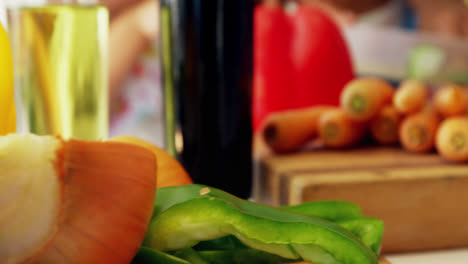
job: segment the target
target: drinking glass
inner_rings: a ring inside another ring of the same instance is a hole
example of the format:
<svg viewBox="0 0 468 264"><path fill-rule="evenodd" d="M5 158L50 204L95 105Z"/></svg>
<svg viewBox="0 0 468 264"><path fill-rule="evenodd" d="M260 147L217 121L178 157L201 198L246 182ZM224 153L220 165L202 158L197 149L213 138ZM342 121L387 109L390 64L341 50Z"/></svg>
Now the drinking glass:
<svg viewBox="0 0 468 264"><path fill-rule="evenodd" d="M12 0L7 2L8 16L8 30L12 46L15 70L15 87L18 101L18 128L20 132L28 132L40 135L58 135L64 138L75 138L89 140L98 140L108 138L108 51L109 19L108 10L96 0L64 0L60 1L54 0Z"/></svg>

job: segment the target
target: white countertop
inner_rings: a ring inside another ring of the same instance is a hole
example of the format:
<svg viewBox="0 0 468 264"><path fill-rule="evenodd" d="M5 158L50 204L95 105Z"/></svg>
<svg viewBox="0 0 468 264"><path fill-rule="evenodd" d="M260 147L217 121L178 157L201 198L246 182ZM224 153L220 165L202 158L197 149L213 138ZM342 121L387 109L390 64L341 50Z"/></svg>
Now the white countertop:
<svg viewBox="0 0 468 264"><path fill-rule="evenodd" d="M419 253L415 253L396 255L388 255L386 258L393 264L468 264L468 248L464 249L450 250L434 252Z"/></svg>

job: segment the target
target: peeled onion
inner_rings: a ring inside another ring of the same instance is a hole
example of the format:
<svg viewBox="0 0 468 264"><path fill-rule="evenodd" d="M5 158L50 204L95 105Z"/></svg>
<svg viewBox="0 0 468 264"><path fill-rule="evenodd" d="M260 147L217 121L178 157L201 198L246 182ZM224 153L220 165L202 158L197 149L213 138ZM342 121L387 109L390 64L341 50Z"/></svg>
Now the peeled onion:
<svg viewBox="0 0 468 264"><path fill-rule="evenodd" d="M156 189L156 156L150 151L134 145L112 142L87 142L75 140L65 141L52 137L42 137L30 135L10 135L5 137L0 137L0 264L29 263L65 263L87 264L98 263L129 264L141 245L152 213Z"/></svg>

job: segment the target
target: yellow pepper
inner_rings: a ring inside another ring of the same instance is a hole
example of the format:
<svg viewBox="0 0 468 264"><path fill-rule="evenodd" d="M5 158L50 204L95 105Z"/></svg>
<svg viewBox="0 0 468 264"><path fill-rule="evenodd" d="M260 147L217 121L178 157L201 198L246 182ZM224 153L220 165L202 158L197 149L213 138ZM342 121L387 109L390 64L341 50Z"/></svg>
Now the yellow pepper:
<svg viewBox="0 0 468 264"><path fill-rule="evenodd" d="M15 132L16 128L16 117L14 101L14 86L13 67L13 63L10 45L7 34L0 23L0 135L2 135Z"/></svg>

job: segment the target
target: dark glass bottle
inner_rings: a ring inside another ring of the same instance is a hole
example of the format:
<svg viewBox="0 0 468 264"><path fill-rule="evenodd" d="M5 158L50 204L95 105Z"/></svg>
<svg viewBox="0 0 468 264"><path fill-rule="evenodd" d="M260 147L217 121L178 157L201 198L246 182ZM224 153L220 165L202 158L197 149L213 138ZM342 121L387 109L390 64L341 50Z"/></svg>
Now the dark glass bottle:
<svg viewBox="0 0 468 264"><path fill-rule="evenodd" d="M252 182L252 137L251 106L253 26L253 18L254 0L161 0L161 45L165 99L167 143L168 150L179 159L196 183L205 184L222 189L246 199L250 195Z"/></svg>

